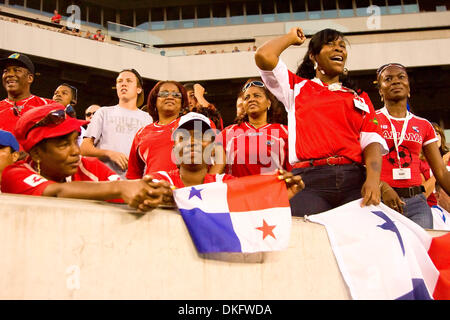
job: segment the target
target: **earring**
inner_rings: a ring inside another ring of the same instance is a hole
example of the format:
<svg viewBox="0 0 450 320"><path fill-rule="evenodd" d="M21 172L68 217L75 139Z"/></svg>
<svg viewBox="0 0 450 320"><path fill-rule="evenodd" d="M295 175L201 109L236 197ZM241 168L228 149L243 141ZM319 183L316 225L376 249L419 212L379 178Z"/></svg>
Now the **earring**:
<svg viewBox="0 0 450 320"><path fill-rule="evenodd" d="M343 75L346 76L348 75L348 70L349 69L345 68L343 70Z"/></svg>
<svg viewBox="0 0 450 320"><path fill-rule="evenodd" d="M317 70L318 64L317 62L314 62L314 70Z"/></svg>
<svg viewBox="0 0 450 320"><path fill-rule="evenodd" d="M37 160L36 165L37 163L37 168L36 168L39 175L41 175L40 160Z"/></svg>
<svg viewBox="0 0 450 320"><path fill-rule="evenodd" d="M409 91L407 97L410 98L410 94Z"/></svg>
<svg viewBox="0 0 450 320"><path fill-rule="evenodd" d="M382 103L384 99L383 100L383 96L380 96Z"/></svg>

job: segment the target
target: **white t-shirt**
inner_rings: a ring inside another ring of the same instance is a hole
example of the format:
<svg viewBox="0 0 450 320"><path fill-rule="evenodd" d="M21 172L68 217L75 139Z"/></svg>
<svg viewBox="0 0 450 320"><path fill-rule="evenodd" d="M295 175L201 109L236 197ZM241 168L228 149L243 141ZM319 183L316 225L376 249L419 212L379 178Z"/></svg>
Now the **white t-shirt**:
<svg viewBox="0 0 450 320"><path fill-rule="evenodd" d="M138 109L134 110L125 109L116 104L115 106L103 107L96 111L90 122L84 135L85 138L94 138L94 144L96 148L107 150L111 150L123 153L128 157L133 140L136 133L140 128L152 123L153 119L148 113ZM118 166L110 161L104 163L120 175L124 180L126 171L121 170Z"/></svg>

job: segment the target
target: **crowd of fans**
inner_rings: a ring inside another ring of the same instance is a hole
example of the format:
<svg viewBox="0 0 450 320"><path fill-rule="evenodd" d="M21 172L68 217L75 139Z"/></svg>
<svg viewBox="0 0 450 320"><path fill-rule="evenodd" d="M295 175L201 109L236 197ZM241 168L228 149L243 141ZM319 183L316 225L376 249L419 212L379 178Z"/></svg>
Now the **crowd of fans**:
<svg viewBox="0 0 450 320"><path fill-rule="evenodd" d="M197 83L180 83L176 81L160 81L145 96L142 77L135 69L123 69L116 77L117 106L91 105L85 111L85 119L78 120L73 111L80 93L68 83L60 83L51 99L36 96L29 91L36 71L29 57L16 52L1 60L2 82L8 96L0 102L1 192L103 200L127 203L141 212L160 205L173 205L172 189L251 175L273 173L286 182L293 215L301 216L319 213L360 198L362 206L383 202L425 228L446 227L445 218L449 218L450 173L447 169L450 155L442 129L411 113L408 102L410 91L408 75L405 67L397 63L386 64L377 70L376 79L383 107L376 112L368 96L352 84L344 65L347 59L346 39L342 33L331 29L322 30L313 36L302 62L295 73L289 71L279 56L289 46L303 44L306 39L301 28L293 28L286 34L268 41L255 51L255 59L261 78L248 79L236 95L236 117L233 124L225 128L218 108L207 100L205 88Z"/></svg>
<svg viewBox="0 0 450 320"><path fill-rule="evenodd" d="M62 24L63 18L58 12L57 10L54 10L54 14L51 18L50 21L55 27L47 26L43 25L39 23L34 23L27 21L23 21L24 25L37 27L38 28L65 34L98 41L105 42L106 36L101 29L97 29L95 33L94 33L89 30L84 31L76 28L70 28L67 26ZM240 52L246 50L240 50L238 46L234 46L233 49L213 49L208 51L204 49L199 49L197 52L189 54L198 55L214 54L231 52L233 53ZM9 18L5 16L0 16L0 20L7 21L15 23L20 23L19 19L13 18ZM256 51L258 46L253 45L247 47L246 51ZM138 48L140 50L145 51L148 46L144 45L140 45ZM165 56L166 51L162 49L161 54Z"/></svg>
<svg viewBox="0 0 450 320"><path fill-rule="evenodd" d="M38 28L70 35L98 41L103 42L105 41L105 34L103 34L101 29L97 29L95 34L88 30L84 31L76 28L69 28L66 26L61 24L62 18L60 14L55 10L54 16L50 19L54 26L47 26L40 23L33 23L28 21L24 21L23 24L29 26L33 26ZM0 16L0 21L7 21L15 23L20 23L18 19L14 18L10 18L5 16Z"/></svg>

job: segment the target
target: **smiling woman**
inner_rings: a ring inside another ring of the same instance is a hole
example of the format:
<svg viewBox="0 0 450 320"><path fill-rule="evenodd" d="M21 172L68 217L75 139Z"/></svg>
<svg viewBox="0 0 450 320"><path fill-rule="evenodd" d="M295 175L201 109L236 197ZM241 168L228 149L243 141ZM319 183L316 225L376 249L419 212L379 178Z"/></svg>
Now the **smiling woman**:
<svg viewBox="0 0 450 320"><path fill-rule="evenodd" d="M389 149L389 153L383 157L383 162L381 176L383 182L382 187L383 202L395 210L403 213L409 218L424 228L433 228L433 220L431 210L427 203L424 195L425 189L422 184L422 178L420 172L420 163L419 156L422 151L436 179L445 191L450 194L450 174L445 165L438 146L438 140L435 130L427 120L416 116L407 110L407 102L410 95L410 87L408 75L405 67L398 63L390 63L380 67L377 71L377 80L379 87L379 93L385 104L383 108L377 111L377 118L382 128L383 135L387 142Z"/></svg>
<svg viewBox="0 0 450 320"><path fill-rule="evenodd" d="M272 172L277 169L285 169L290 170L291 168L288 162L288 132L287 127L283 124L281 107L279 102L275 97L265 86L261 79L249 79L244 85L242 89L243 108L244 112L238 119L236 124L227 127L217 136L217 143L222 144L225 150L227 163L226 172L237 177Z"/></svg>
<svg viewBox="0 0 450 320"><path fill-rule="evenodd" d="M179 83L175 81L160 81L154 87L149 94L147 102L148 111L155 122L140 129L136 134L133 141L129 155L129 163L126 177L129 179L141 178L144 174L162 170L169 171L177 168L171 157L173 145L172 132L178 124L179 118L183 113L188 110L188 98L185 88Z"/></svg>
<svg viewBox="0 0 450 320"><path fill-rule="evenodd" d="M307 52L295 75L290 71L279 57L283 51L292 45L301 45L307 40L301 28L294 27L287 34L267 42L256 51L255 60L265 85L284 105L288 114L289 146L289 162L294 168L292 172L297 175L301 175L306 187L303 191L290 200L294 215L303 216L326 211L362 197L362 205L378 204L380 200L380 176L382 152L387 152L387 147L375 118L375 112L368 95L355 89L348 80L345 65L347 58L346 40L341 32L331 29L325 29L313 35L309 43Z"/></svg>

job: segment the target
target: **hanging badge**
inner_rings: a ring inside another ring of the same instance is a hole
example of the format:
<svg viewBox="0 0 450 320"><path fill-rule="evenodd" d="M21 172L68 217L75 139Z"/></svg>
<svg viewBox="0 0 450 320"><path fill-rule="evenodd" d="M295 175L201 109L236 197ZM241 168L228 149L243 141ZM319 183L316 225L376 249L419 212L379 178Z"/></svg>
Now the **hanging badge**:
<svg viewBox="0 0 450 320"><path fill-rule="evenodd" d="M394 168L393 171L393 179L396 180L406 180L411 179L411 169L409 168Z"/></svg>
<svg viewBox="0 0 450 320"><path fill-rule="evenodd" d="M354 101L354 105L355 107L364 111L369 114L370 110L368 106L364 101L364 100L358 97L356 99L356 97L352 100Z"/></svg>

